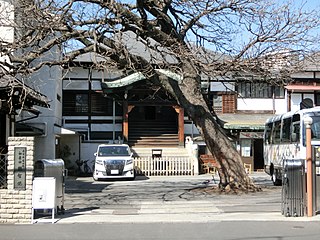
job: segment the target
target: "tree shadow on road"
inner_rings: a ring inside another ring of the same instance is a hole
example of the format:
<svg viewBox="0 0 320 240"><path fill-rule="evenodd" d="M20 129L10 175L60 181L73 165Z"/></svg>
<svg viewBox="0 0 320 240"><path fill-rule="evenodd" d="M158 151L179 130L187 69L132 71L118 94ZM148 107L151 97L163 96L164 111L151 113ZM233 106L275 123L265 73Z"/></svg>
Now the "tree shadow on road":
<svg viewBox="0 0 320 240"><path fill-rule="evenodd" d="M90 180L91 181L87 181L92 178L68 178L65 183L65 193L69 194L76 193L87 193L102 192L102 190L106 188L110 185L112 185L110 183L98 184L93 184L95 183Z"/></svg>

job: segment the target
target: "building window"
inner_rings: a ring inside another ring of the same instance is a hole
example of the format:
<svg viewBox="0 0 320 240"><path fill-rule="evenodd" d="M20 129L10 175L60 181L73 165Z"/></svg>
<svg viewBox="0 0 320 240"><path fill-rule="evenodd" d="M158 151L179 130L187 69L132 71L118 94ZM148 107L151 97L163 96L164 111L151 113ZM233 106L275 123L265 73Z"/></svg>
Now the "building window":
<svg viewBox="0 0 320 240"><path fill-rule="evenodd" d="M285 91L283 87L277 86L273 86L272 89L273 89L275 98L284 98L285 96Z"/></svg>
<svg viewBox="0 0 320 240"><path fill-rule="evenodd" d="M108 99L103 96L102 94L96 93L92 93L91 96L91 114L94 115L106 115L111 116L113 113L113 103L112 99Z"/></svg>
<svg viewBox="0 0 320 240"><path fill-rule="evenodd" d="M236 95L232 93L228 92L220 93L222 92L212 92L209 96L211 106L216 113L234 113L236 109Z"/></svg>
<svg viewBox="0 0 320 240"><path fill-rule="evenodd" d="M278 144L280 143L281 135L280 136L281 130L281 121L279 120L278 122L277 120L274 124L274 126L272 134L272 143L274 144Z"/></svg>
<svg viewBox="0 0 320 240"><path fill-rule="evenodd" d="M88 93L83 92L65 91L63 93L63 105L62 103L63 109L63 115L88 115L89 109L89 102Z"/></svg>
<svg viewBox="0 0 320 240"><path fill-rule="evenodd" d="M222 106L223 108L222 101L222 95L220 95L214 94L213 97L213 108L215 112L222 112Z"/></svg>
<svg viewBox="0 0 320 240"><path fill-rule="evenodd" d="M251 139L241 139L241 156L244 157L248 157L252 156L251 145Z"/></svg>
<svg viewBox="0 0 320 240"><path fill-rule="evenodd" d="M85 91L79 91L77 92L69 90L65 90L63 93L63 115L68 116L77 116L81 115L83 116L90 115L97 116L101 115L106 116L113 116L113 100L105 97L100 93L92 91L91 92ZM116 103L116 112L119 113L119 107Z"/></svg>
<svg viewBox="0 0 320 240"><path fill-rule="evenodd" d="M7 187L7 165L8 163L7 154L4 154L1 150L0 153L0 189L6 189Z"/></svg>
<svg viewBox="0 0 320 240"><path fill-rule="evenodd" d="M282 133L281 142L286 143L290 143L291 137L291 118L287 118L283 119Z"/></svg>
<svg viewBox="0 0 320 240"><path fill-rule="evenodd" d="M239 93L241 97L248 98L272 98L274 94L275 99L276 98L284 98L284 88L279 86L271 86L271 85L267 83L251 82L239 82L237 88L238 86L238 93Z"/></svg>
<svg viewBox="0 0 320 240"><path fill-rule="evenodd" d="M78 113L88 113L88 108L89 104L88 99L88 94L82 93L84 94L75 94L75 112Z"/></svg>

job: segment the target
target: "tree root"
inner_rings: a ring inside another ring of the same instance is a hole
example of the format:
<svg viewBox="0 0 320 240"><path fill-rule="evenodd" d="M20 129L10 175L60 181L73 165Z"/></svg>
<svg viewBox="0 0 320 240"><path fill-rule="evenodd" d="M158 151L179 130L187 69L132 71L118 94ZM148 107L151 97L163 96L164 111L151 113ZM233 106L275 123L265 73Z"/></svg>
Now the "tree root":
<svg viewBox="0 0 320 240"><path fill-rule="evenodd" d="M218 187L221 193L232 194L248 193L259 192L263 190L261 188L256 186L253 184L249 184L243 185L237 182L233 182L229 183L225 186L218 185L220 186Z"/></svg>
<svg viewBox="0 0 320 240"><path fill-rule="evenodd" d="M191 191L193 191L202 192L208 194L222 194L229 195L236 194L234 195L241 194L245 194L259 192L263 191L261 187L258 187L252 184L245 187L238 183L234 182L232 182L223 187L223 186L219 184L218 186L206 187L196 188Z"/></svg>

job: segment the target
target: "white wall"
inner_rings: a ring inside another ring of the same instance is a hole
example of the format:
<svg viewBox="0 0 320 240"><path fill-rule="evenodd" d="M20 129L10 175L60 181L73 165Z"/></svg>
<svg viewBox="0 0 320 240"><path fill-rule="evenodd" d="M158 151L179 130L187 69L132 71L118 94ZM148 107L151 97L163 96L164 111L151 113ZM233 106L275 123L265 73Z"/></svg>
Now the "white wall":
<svg viewBox="0 0 320 240"><path fill-rule="evenodd" d="M41 151L35 153L37 158L45 158L52 159L56 158L55 153L55 140L58 133L55 132L55 126L62 126L62 103L61 80L61 71L58 67L48 68L50 67L45 67L31 77L34 84L38 84L38 90L45 95L46 95L49 100L50 108L43 108L39 109L41 113L38 118L26 121L26 123L41 123L43 122L47 124L47 129L46 136L41 138L43 139L36 144L38 144L37 149L41 149ZM60 100L58 100L58 95L60 96ZM24 116L26 117L26 113Z"/></svg>
<svg viewBox="0 0 320 240"><path fill-rule="evenodd" d="M77 78L81 79L85 78L88 79L89 75L89 70L81 67L74 67L68 70L65 70L63 77L66 79L71 78L75 79Z"/></svg>
<svg viewBox="0 0 320 240"><path fill-rule="evenodd" d="M14 22L14 8L11 2L13 2L10 0L0 0L0 35L1 41L12 43L14 39L14 30L12 26L13 26Z"/></svg>
<svg viewBox="0 0 320 240"><path fill-rule="evenodd" d="M291 103L290 101L291 106L291 110L293 111L300 110L300 104L302 100L306 98L310 98L313 102L315 102L314 95L313 93L304 93L303 95L300 93L292 93L291 96Z"/></svg>
<svg viewBox="0 0 320 240"><path fill-rule="evenodd" d="M302 100L301 94L292 94L291 97L291 103L290 101L291 106L291 110L296 111L294 110L299 110L300 108L300 103Z"/></svg>
<svg viewBox="0 0 320 240"><path fill-rule="evenodd" d="M210 82L210 91L234 91L235 89L235 87L233 83L223 82L225 83L217 82Z"/></svg>
<svg viewBox="0 0 320 240"><path fill-rule="evenodd" d="M199 135L199 132L196 126L192 124L184 124L184 134L193 137L191 136L198 135Z"/></svg>
<svg viewBox="0 0 320 240"><path fill-rule="evenodd" d="M43 158L48 159L56 159L55 152L56 138L59 133L55 131L55 126L62 126L62 68L58 66L49 67L45 66L38 71L33 74L27 79L25 79L29 86L45 95L49 101L50 108L36 107L41 113L40 113L39 117L29 120L28 120L23 123L47 123L47 131L45 136L41 137L41 140L37 141L37 150L35 153L35 157L39 159ZM45 56L42 58L37 60L38 63L45 59L56 59L60 58L60 48L55 48ZM28 112L24 112L20 117L24 119L30 117Z"/></svg>
<svg viewBox="0 0 320 240"><path fill-rule="evenodd" d="M12 43L13 43L14 39L14 30L12 26L13 26L14 20L14 9L11 0L0 0L0 39L2 43L0 44L6 44L3 42ZM9 57L5 56L0 52L0 61L5 61L10 62Z"/></svg>
<svg viewBox="0 0 320 240"><path fill-rule="evenodd" d="M296 72L298 73L294 73L290 76L293 78L307 78L311 79L314 78L314 73L312 72Z"/></svg>
<svg viewBox="0 0 320 240"><path fill-rule="evenodd" d="M81 146L81 159L86 160L91 160L91 161L95 159L94 153L98 150L97 149L98 145L102 143L96 143L90 142L92 143L82 143Z"/></svg>
<svg viewBox="0 0 320 240"><path fill-rule="evenodd" d="M287 102L286 98L282 99L271 99L251 98L252 99L246 98L238 98L237 101L237 110L250 110L254 111L263 110L268 110L270 111L275 110L275 114L280 114L286 112L287 112Z"/></svg>
<svg viewBox="0 0 320 240"><path fill-rule="evenodd" d="M66 79L70 78L75 79L88 79L90 75L89 69L85 69L81 67L73 67L72 69L66 70L63 77ZM121 73L121 71L114 69L110 69L112 70L103 70L105 71L99 70L101 71L96 70L92 70L91 74L91 78L96 79L112 79L120 77L124 73Z"/></svg>
<svg viewBox="0 0 320 240"><path fill-rule="evenodd" d="M121 133L122 129L122 124L118 124L118 123L114 125L112 124L92 124L91 127L92 131L120 131Z"/></svg>

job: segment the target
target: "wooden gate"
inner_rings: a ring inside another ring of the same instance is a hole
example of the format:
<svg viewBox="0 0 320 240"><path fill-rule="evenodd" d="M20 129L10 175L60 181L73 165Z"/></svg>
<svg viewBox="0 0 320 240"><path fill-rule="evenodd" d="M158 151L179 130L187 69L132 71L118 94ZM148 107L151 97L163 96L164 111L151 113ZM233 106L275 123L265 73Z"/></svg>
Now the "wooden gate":
<svg viewBox="0 0 320 240"><path fill-rule="evenodd" d="M190 175L194 175L194 169L193 162L190 158L186 157L167 157L157 158L148 157L144 158L134 158L134 165L137 175L156 176L171 176Z"/></svg>

